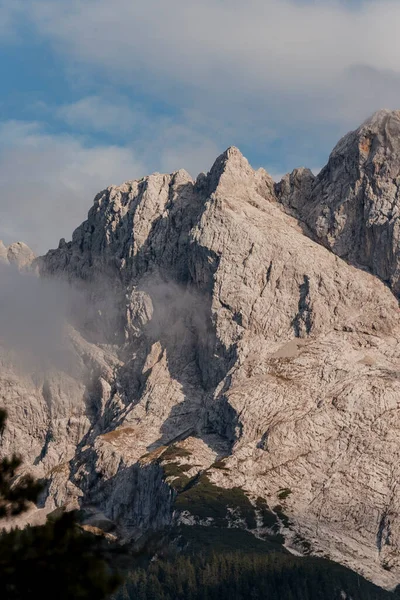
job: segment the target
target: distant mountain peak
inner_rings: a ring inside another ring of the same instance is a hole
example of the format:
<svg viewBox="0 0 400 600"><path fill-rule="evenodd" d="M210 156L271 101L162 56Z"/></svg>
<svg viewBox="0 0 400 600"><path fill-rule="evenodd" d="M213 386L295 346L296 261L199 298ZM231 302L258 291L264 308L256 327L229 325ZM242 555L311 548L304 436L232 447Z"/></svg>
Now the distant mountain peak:
<svg viewBox="0 0 400 600"><path fill-rule="evenodd" d="M380 109L367 118L364 122L359 129L367 127L376 128L378 129L384 125L388 121L397 120L395 121L400 121L400 110Z"/></svg>
<svg viewBox="0 0 400 600"><path fill-rule="evenodd" d="M23 242L15 242L6 247L0 239L0 261L8 263L14 265L19 269L25 269L29 267L35 258L35 255L28 245Z"/></svg>

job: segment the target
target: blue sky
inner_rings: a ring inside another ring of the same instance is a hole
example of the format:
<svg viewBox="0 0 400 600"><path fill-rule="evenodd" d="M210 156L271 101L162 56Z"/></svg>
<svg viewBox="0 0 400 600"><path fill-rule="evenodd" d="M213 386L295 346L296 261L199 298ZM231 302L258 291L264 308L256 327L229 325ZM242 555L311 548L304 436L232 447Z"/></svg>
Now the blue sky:
<svg viewBox="0 0 400 600"><path fill-rule="evenodd" d="M181 0L13 0L0 0L0 211L0 238L7 243L21 238L40 253L57 244L60 237L70 238L73 229L84 219L96 192L106 186L153 172L185 168L193 175L209 169L215 157L230 145L237 145L255 167L263 166L275 177L303 164L317 171L326 161L333 146L343 133L358 126L370 113L380 108L397 108L400 104L400 43L397 32L400 21L400 1L394 0L341 2L325 0Z"/></svg>

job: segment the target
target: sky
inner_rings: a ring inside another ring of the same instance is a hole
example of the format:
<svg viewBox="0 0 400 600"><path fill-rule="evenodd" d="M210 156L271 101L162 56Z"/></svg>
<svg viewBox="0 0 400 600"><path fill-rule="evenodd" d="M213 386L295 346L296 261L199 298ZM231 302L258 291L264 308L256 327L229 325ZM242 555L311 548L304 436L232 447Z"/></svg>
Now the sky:
<svg viewBox="0 0 400 600"><path fill-rule="evenodd" d="M195 176L202 171L207 172L218 155L231 145L237 145L255 168L264 167L276 179L296 167L307 166L316 172L325 164L336 141L380 108L400 109L400 0L387 0L141 0L0 0L0 238L7 244L18 239L27 242L38 254L57 246L60 237L71 239L72 232L85 218L96 193L105 187L154 172L171 172L183 167Z"/></svg>

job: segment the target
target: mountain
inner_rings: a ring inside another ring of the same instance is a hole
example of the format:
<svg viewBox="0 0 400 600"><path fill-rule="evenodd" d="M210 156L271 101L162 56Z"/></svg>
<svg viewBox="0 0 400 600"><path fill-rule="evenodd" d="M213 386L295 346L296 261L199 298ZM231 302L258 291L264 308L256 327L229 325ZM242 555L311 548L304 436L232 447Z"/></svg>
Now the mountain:
<svg viewBox="0 0 400 600"><path fill-rule="evenodd" d="M168 175L157 174L108 188L98 194L85 222L75 230L70 242L61 239L59 247L32 262L43 282L63 292L57 298L68 298L68 322L61 352L21 367L18 352L1 342L0 405L6 407L10 418L0 452L21 451L28 469L47 483L40 505L26 517L35 523L58 507L81 508L86 522L135 541L143 534L177 528L242 529L295 554L325 557L349 567L382 587L393 588L400 582L400 481L399 278L399 230L400 112L382 111L340 141L316 179L308 169L297 169L276 185L264 169L253 170L237 148L230 148L217 159L210 171L194 180L184 170Z"/></svg>
<svg viewBox="0 0 400 600"><path fill-rule="evenodd" d="M277 187L280 201L308 226L315 239L344 259L356 265L365 267L389 285L398 298L400 291L400 261L398 216L399 212L400 158L400 111L382 110L375 114L358 129L342 138L333 151L326 166L315 179L310 170L300 169L287 176Z"/></svg>
<svg viewBox="0 0 400 600"><path fill-rule="evenodd" d="M19 270L23 270L29 268L35 258L33 251L23 242L18 242L11 244L7 247L4 244L0 239L0 263L16 266Z"/></svg>

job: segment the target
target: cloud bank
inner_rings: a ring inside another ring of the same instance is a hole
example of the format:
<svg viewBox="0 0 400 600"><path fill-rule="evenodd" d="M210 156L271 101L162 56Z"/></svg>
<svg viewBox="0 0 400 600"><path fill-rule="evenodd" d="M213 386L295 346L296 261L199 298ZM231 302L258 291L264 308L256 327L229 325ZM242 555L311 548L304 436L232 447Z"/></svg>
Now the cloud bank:
<svg viewBox="0 0 400 600"><path fill-rule="evenodd" d="M0 125L0 212L2 217L0 223L0 237L6 244L20 239L31 246L35 252L45 252L48 248L57 246L61 237L70 238L72 232L86 217L94 196L101 189L113 183L118 183L142 175L144 168L131 149L112 146L87 146L84 140L75 136L47 134L39 123L6 122Z"/></svg>
<svg viewBox="0 0 400 600"><path fill-rule="evenodd" d="M58 51L107 74L112 79L136 86L144 85L149 89L176 97L177 91L184 88L192 103L199 96L237 101L252 96L261 102L263 94L289 98L292 104L298 98L300 111L326 118L333 117L351 120L361 112L369 111L386 99L389 103L395 101L393 89L399 90L398 73L400 5L396 0L352 2L329 1L251 0L245 3L234 0L148 0L144 2L93 0L54 1L34 0L28 9L30 18L41 35L50 39ZM263 98L271 106L275 98ZM375 88L378 79L381 90Z"/></svg>
<svg viewBox="0 0 400 600"><path fill-rule="evenodd" d="M18 358L18 365L24 369L33 370L39 369L44 370L51 366L63 367L67 365L68 359L68 353L65 338L65 326L67 315L69 297L67 287L59 282L41 280L33 274L21 273L14 267L0 262L0 346Z"/></svg>

